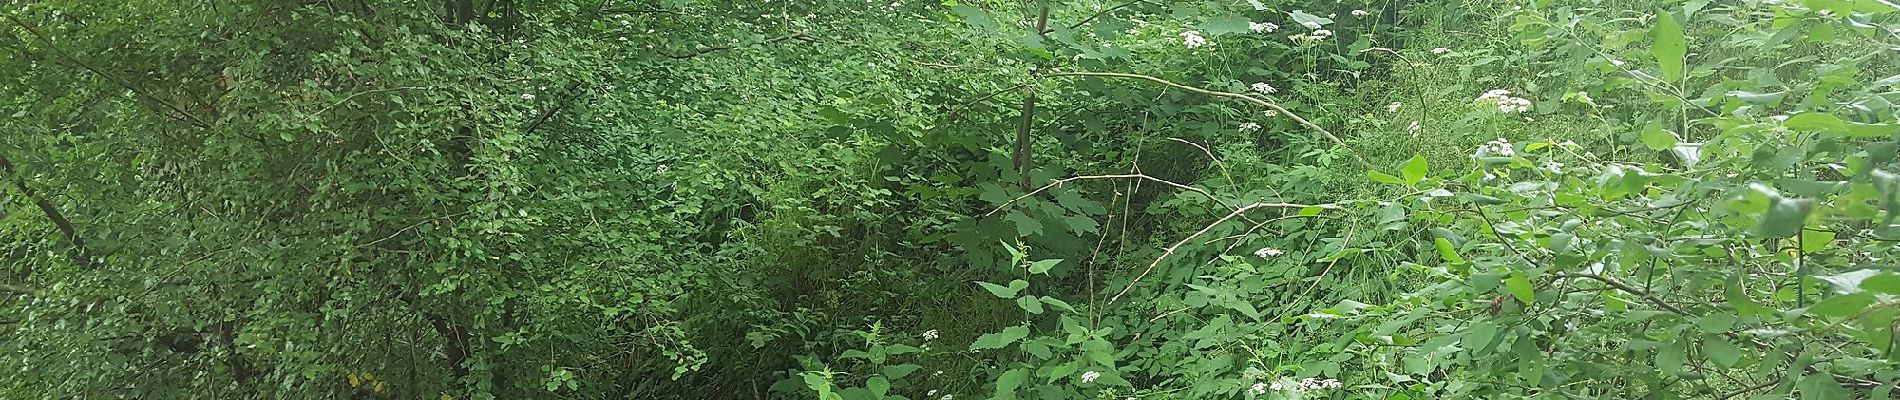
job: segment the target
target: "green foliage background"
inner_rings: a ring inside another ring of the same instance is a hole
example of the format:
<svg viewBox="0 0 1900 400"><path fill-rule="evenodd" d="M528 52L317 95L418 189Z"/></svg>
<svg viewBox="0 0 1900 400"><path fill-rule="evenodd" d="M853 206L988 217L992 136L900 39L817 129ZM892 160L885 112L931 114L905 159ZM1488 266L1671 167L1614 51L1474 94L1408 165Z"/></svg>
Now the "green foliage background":
<svg viewBox="0 0 1900 400"><path fill-rule="evenodd" d="M4 0L0 7L0 288L0 398L703 398L938 399L1892 398L1899 373L1900 268L1892 262L1900 235L1900 110L1900 6L1888 0L1001 1L401 0ZM1523 113L1500 108L1493 89L1530 104Z"/></svg>

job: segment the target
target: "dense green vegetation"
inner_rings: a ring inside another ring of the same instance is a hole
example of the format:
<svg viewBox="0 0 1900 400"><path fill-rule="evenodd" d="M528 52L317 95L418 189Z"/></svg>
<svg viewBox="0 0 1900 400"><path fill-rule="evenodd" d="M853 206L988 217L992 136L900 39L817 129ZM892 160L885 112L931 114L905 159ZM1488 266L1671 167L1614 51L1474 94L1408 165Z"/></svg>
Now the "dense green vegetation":
<svg viewBox="0 0 1900 400"><path fill-rule="evenodd" d="M782 399L977 399L1900 398L1900 163L1900 5L1891 0L778 0L5 0L0 5L0 238L0 398Z"/></svg>

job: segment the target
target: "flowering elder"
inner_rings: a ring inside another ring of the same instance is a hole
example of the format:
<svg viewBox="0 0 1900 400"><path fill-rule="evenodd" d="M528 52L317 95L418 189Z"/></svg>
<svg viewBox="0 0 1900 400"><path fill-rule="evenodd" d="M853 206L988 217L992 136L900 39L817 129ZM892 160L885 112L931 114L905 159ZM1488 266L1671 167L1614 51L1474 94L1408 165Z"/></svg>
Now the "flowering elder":
<svg viewBox="0 0 1900 400"><path fill-rule="evenodd" d="M1272 94L1277 92L1277 89L1263 82L1258 82L1251 84L1251 89L1262 94Z"/></svg>
<svg viewBox="0 0 1900 400"><path fill-rule="evenodd" d="M1184 46L1191 49L1200 47L1208 44L1207 39L1195 31L1186 31L1181 34Z"/></svg>
<svg viewBox="0 0 1900 400"><path fill-rule="evenodd" d="M1269 247L1264 247L1255 251L1254 255L1261 258L1269 258L1285 254L1282 250Z"/></svg>

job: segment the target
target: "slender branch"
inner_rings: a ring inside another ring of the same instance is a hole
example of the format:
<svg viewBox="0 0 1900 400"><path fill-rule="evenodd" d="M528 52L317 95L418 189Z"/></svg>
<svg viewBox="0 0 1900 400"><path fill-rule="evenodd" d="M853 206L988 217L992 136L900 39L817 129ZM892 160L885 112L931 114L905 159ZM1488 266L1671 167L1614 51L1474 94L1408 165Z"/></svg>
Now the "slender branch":
<svg viewBox="0 0 1900 400"><path fill-rule="evenodd" d="M64 237L73 247L68 256L83 268L91 269L94 265L93 260L86 249L84 241L73 224L55 205L31 188L23 176L5 155L0 154L0 172L11 177L11 181L22 194L35 204L60 231Z"/></svg>
<svg viewBox="0 0 1900 400"><path fill-rule="evenodd" d="M1178 241L1165 249L1163 254L1151 262L1144 271L1132 280L1121 290L1109 299L1107 303L1112 304L1128 293L1136 285L1147 276L1151 274L1156 267L1169 256L1174 254L1181 246L1206 233L1225 222L1240 216L1250 210L1261 208L1298 208L1317 207L1329 209L1337 209L1338 207L1330 204L1322 205L1315 205L1284 203L1255 203L1240 208L1204 227L1195 233Z"/></svg>
<svg viewBox="0 0 1900 400"><path fill-rule="evenodd" d="M1697 316L1653 296L1648 293L1613 278L1592 274L1556 274L1555 277L1566 278L1582 278L1596 280L1616 289L1639 297L1661 308L1676 314L1692 318Z"/></svg>
<svg viewBox="0 0 1900 400"><path fill-rule="evenodd" d="M1315 131L1342 148L1351 149L1344 141L1329 131L1275 103L1245 94L1210 90L1181 84L1155 77L1146 75L1123 73L1093 72L1065 72L1045 75L1050 77L1075 76L1110 77L1144 80L1171 87L1196 93L1221 97L1235 98L1269 108L1292 119L1297 123L1307 128ZM1373 168L1372 164L1361 156L1355 153L1354 158L1363 166L1369 169Z"/></svg>

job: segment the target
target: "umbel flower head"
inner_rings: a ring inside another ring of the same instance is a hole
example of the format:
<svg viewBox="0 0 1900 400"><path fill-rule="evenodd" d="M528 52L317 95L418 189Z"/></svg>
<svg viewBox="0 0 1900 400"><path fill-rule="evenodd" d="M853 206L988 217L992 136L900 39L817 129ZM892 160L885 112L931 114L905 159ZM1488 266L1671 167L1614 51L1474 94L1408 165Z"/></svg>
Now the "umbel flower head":
<svg viewBox="0 0 1900 400"><path fill-rule="evenodd" d="M1475 101L1482 103L1494 103L1502 113L1522 113L1531 111L1531 102L1527 99L1512 96L1510 91L1502 89L1494 89L1487 92L1478 97Z"/></svg>
<svg viewBox="0 0 1900 400"><path fill-rule="evenodd" d="M1251 85L1251 89L1262 94L1272 94L1277 92L1277 89L1263 82L1256 82Z"/></svg>
<svg viewBox="0 0 1900 400"><path fill-rule="evenodd" d="M1191 49L1200 47L1208 44L1207 39L1199 34L1197 31L1187 31L1182 33L1184 46Z"/></svg>
<svg viewBox="0 0 1900 400"><path fill-rule="evenodd" d="M1253 22L1249 22L1249 28L1252 32L1259 33L1270 33L1279 29L1278 25L1272 23L1264 22L1257 23Z"/></svg>

